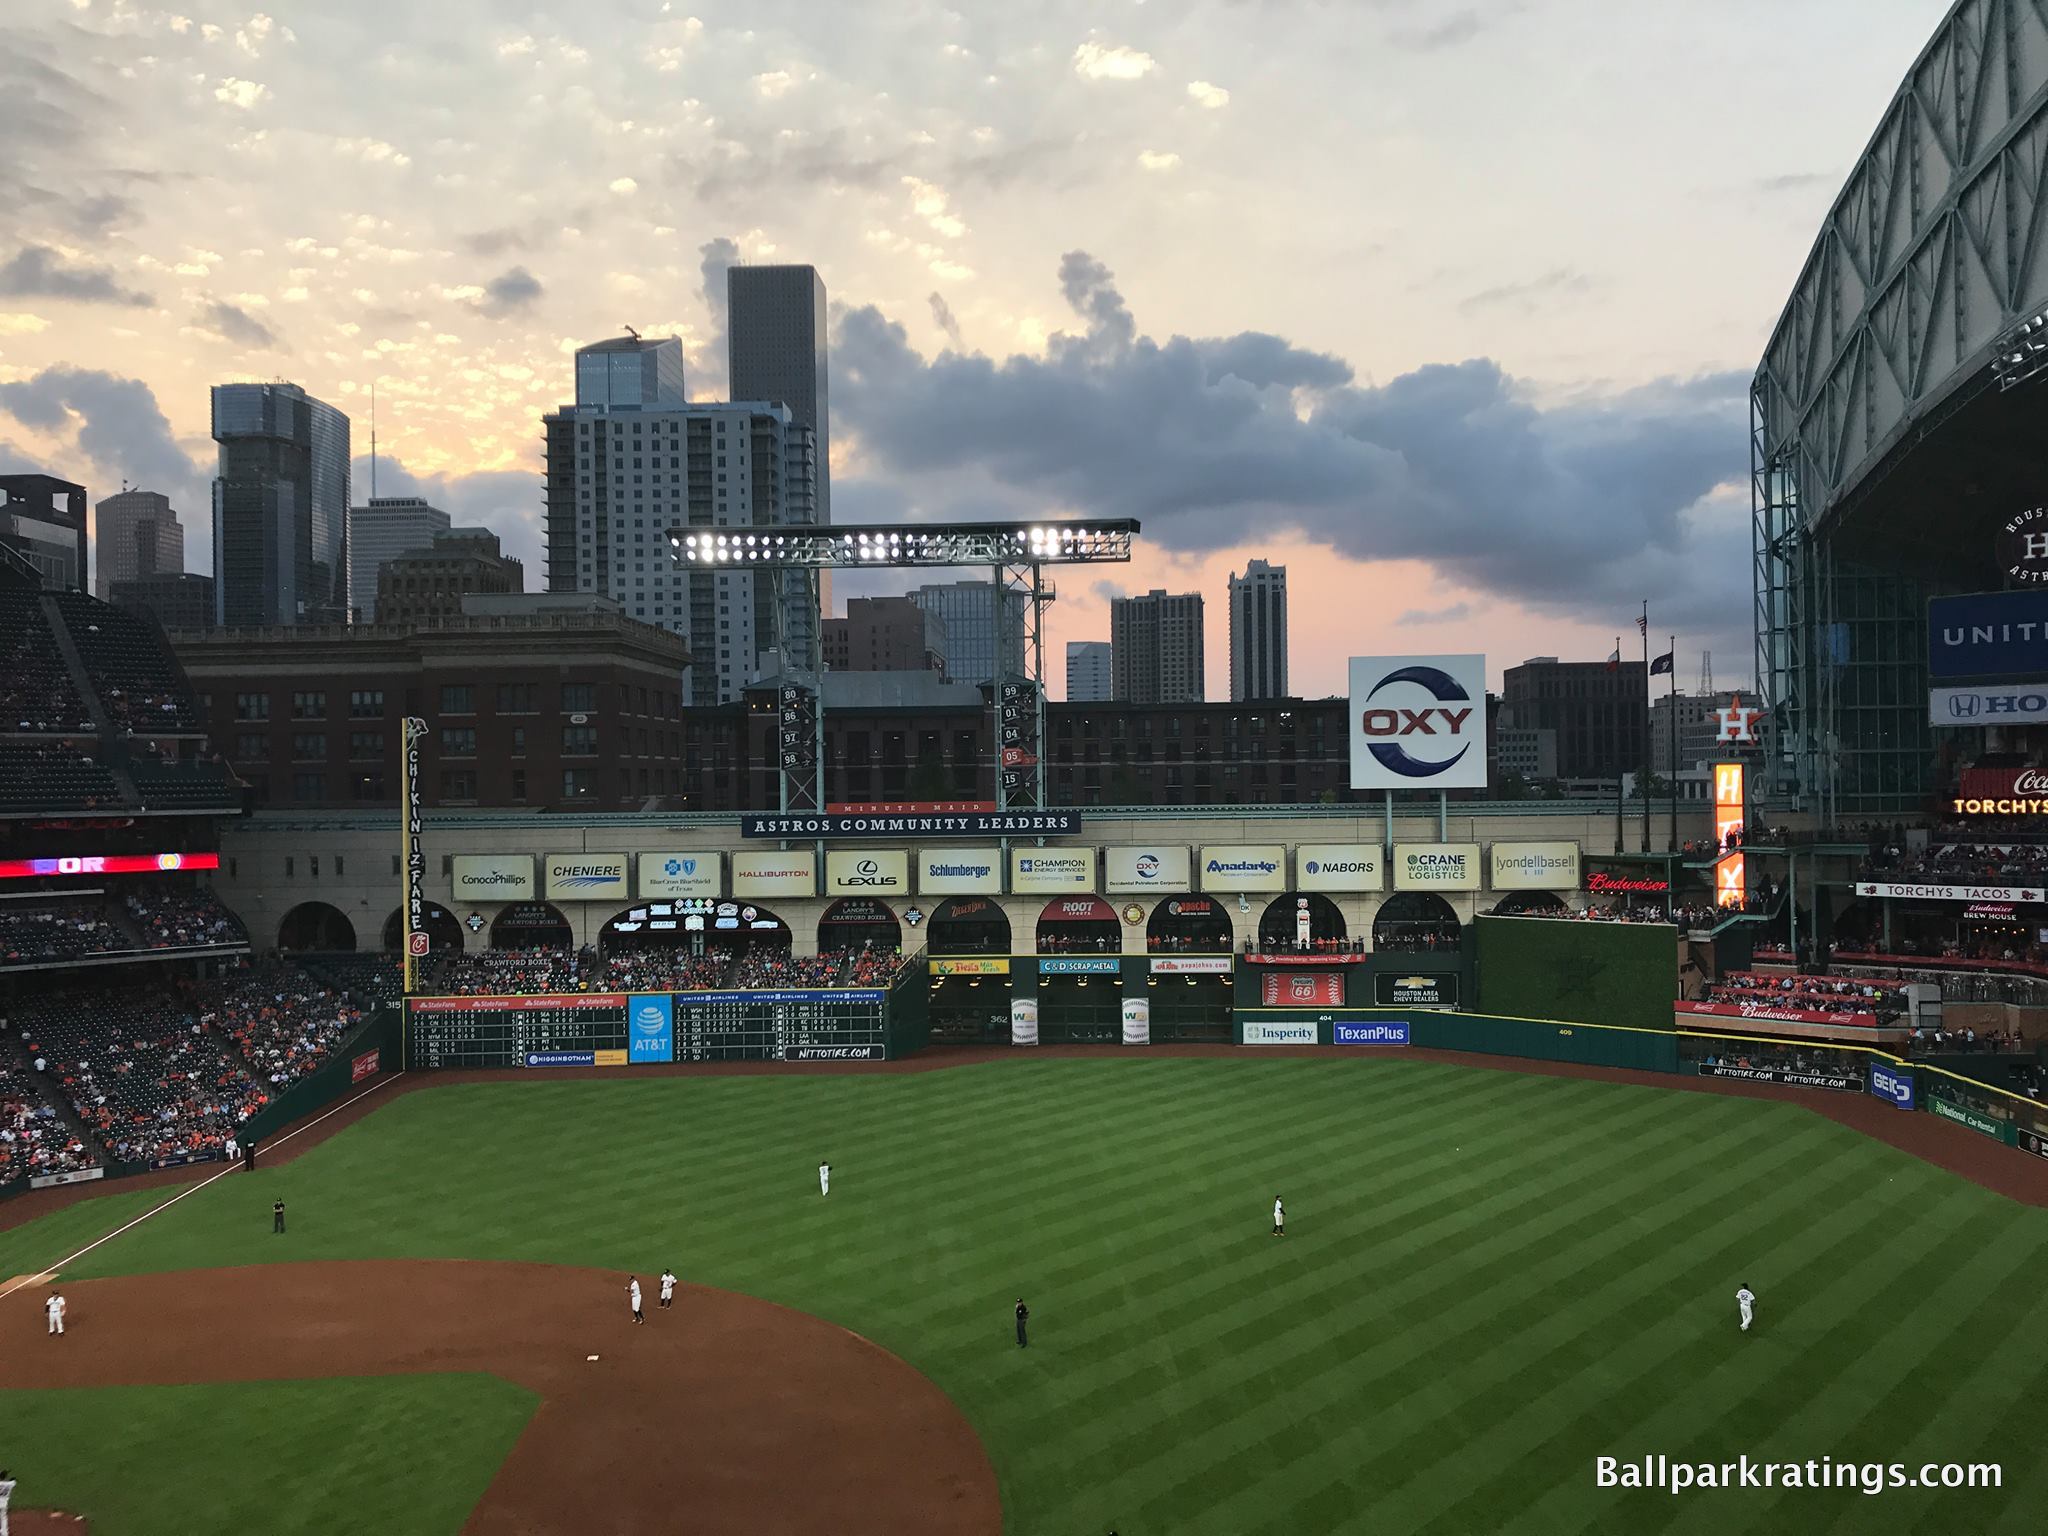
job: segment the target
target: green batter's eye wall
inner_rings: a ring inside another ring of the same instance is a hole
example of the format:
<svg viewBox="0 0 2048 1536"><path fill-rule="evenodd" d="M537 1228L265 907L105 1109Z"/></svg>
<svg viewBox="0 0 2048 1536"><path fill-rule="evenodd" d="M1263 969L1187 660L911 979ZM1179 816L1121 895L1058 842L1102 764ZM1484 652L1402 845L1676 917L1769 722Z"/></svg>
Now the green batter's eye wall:
<svg viewBox="0 0 2048 1536"><path fill-rule="evenodd" d="M1621 1026L1668 1032L1673 1029L1673 1005L1678 996L1678 934L1671 925L1485 916L1476 919L1477 1013Z"/></svg>

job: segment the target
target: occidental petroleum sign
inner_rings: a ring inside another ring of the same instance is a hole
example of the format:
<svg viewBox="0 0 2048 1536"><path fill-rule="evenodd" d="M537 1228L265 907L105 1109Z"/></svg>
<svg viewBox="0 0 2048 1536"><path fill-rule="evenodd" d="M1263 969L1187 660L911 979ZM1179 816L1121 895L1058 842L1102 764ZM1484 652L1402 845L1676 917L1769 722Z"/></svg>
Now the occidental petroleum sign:
<svg viewBox="0 0 2048 1536"><path fill-rule="evenodd" d="M1352 767L1351 787L1361 789L1484 787L1486 770L1483 736L1484 656L1442 656L1398 658L1351 658Z"/></svg>

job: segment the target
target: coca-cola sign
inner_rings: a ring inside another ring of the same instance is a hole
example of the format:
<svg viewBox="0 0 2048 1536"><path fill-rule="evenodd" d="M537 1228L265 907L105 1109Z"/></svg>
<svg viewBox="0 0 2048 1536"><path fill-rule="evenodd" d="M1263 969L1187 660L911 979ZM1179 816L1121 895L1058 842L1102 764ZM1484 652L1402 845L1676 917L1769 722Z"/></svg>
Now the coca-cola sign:
<svg viewBox="0 0 2048 1536"><path fill-rule="evenodd" d="M2026 816L2048 815L2048 772L2036 767L2015 768L1972 768L1962 772L1958 795L1952 799L1953 812L1964 815Z"/></svg>

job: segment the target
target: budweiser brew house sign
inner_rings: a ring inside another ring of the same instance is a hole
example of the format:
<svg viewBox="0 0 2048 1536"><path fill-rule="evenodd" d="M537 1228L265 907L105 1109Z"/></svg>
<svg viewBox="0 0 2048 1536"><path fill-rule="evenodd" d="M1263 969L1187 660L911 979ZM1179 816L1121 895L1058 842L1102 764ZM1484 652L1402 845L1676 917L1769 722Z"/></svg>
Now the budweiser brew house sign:
<svg viewBox="0 0 2048 1536"><path fill-rule="evenodd" d="M1964 771L1958 794L1952 801L1952 811L1960 816L2048 817L2048 771L2027 766L2023 768L1969 769Z"/></svg>

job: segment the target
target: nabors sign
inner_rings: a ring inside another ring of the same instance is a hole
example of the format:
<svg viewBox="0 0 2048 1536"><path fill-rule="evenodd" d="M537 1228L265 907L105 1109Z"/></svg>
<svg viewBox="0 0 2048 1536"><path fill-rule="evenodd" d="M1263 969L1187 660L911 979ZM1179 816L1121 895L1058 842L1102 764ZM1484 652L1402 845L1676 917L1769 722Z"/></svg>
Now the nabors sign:
<svg viewBox="0 0 2048 1536"><path fill-rule="evenodd" d="M1355 789L1411 789L1484 788L1487 775L1485 743L1485 659L1482 654L1420 657L1352 657L1349 663L1350 693L1351 787Z"/></svg>

